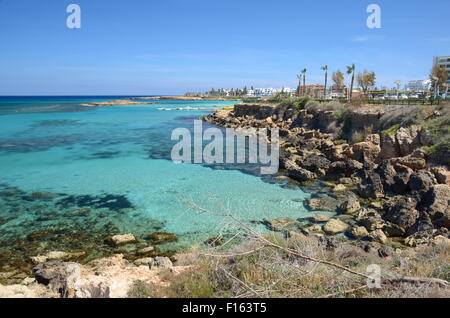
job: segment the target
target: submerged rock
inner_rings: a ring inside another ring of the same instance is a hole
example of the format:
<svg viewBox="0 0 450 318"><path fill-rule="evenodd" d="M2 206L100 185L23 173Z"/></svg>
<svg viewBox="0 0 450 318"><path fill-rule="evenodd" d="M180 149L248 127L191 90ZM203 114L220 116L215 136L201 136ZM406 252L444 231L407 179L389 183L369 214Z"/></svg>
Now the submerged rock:
<svg viewBox="0 0 450 318"><path fill-rule="evenodd" d="M176 234L164 232L156 232L147 236L147 240L148 239L154 243L152 244L160 244L177 241L178 240L178 236L177 238Z"/></svg>
<svg viewBox="0 0 450 318"><path fill-rule="evenodd" d="M326 211L335 212L338 208L342 201L333 197L330 196L322 193L323 194L317 194L313 196L305 201L305 205L309 210L314 211Z"/></svg>
<svg viewBox="0 0 450 318"><path fill-rule="evenodd" d="M105 241L109 244L115 247L122 246L127 244L136 243L137 241L136 237L132 234L122 234L118 235L115 235L107 238Z"/></svg>
<svg viewBox="0 0 450 318"><path fill-rule="evenodd" d="M149 247L142 248L138 250L137 250L136 254L139 255L143 255L153 253L155 252L155 247L153 246L147 246Z"/></svg>
<svg viewBox="0 0 450 318"><path fill-rule="evenodd" d="M290 218L279 218L275 219L265 219L263 220L263 224L267 226L270 230L274 231L278 231L280 232L284 230L288 229L299 224L299 222Z"/></svg>

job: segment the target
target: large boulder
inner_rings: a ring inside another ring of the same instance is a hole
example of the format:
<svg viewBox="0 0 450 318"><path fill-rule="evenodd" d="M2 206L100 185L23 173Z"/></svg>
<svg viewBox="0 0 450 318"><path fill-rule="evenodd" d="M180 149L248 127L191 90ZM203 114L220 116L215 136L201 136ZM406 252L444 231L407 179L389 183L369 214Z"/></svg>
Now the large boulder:
<svg viewBox="0 0 450 318"><path fill-rule="evenodd" d="M309 210L314 211L325 211L336 212L339 206L342 202L342 201L338 199L322 193L318 193L313 196L305 201L305 205Z"/></svg>
<svg viewBox="0 0 450 318"><path fill-rule="evenodd" d="M290 229L299 225L299 222L295 220L290 218L286 218L268 219L267 218L263 220L263 224L267 226L270 230L275 231L281 232L285 230Z"/></svg>
<svg viewBox="0 0 450 318"><path fill-rule="evenodd" d="M431 187L429 191L424 195L422 205L421 203L422 208L428 212L428 214L434 218L435 216L438 217L445 213L450 203L450 186L442 184L438 184Z"/></svg>
<svg viewBox="0 0 450 318"><path fill-rule="evenodd" d="M120 235L109 236L105 241L106 243L115 247L138 242L137 241L136 237L132 234L118 234Z"/></svg>
<svg viewBox="0 0 450 318"><path fill-rule="evenodd" d="M400 150L396 140L395 135L391 135L384 133L380 134L381 140L381 147L380 158L383 159L388 159L400 156Z"/></svg>
<svg viewBox="0 0 450 318"><path fill-rule="evenodd" d="M350 231L350 235L355 238L357 239L361 239L367 237L369 233L365 227L363 226L353 226Z"/></svg>
<svg viewBox="0 0 450 318"><path fill-rule="evenodd" d="M333 235L336 234L344 232L349 228L349 225L337 219L331 219L331 220L324 224L322 228L325 233Z"/></svg>
<svg viewBox="0 0 450 318"><path fill-rule="evenodd" d="M345 214L354 214L358 212L361 208L361 206L359 200L354 196L350 196L340 207L341 212Z"/></svg>
<svg viewBox="0 0 450 318"><path fill-rule="evenodd" d="M363 168L363 164L362 163L352 159L347 159L343 161L337 161L333 162L330 166L329 172L335 175L343 175L347 177L349 177Z"/></svg>
<svg viewBox="0 0 450 318"><path fill-rule="evenodd" d="M383 244L385 244L387 240L387 237L381 229L377 229L377 230L370 232L368 236L371 241L377 242Z"/></svg>
<svg viewBox="0 0 450 318"><path fill-rule="evenodd" d="M396 134L396 138L400 152L400 156L405 156L410 154L416 149L422 146L420 138L420 128L416 126L411 126L407 128L403 127L399 128Z"/></svg>
<svg viewBox="0 0 450 318"><path fill-rule="evenodd" d="M408 187L413 191L424 192L428 192L433 185L437 183L437 182L433 174L428 171L419 171L412 174L408 183Z"/></svg>
<svg viewBox="0 0 450 318"><path fill-rule="evenodd" d="M391 187L392 191L398 194L402 194L407 193L409 189L408 184L411 176L414 172L412 169L406 166L398 164L397 163L394 167L396 173L394 177L394 183Z"/></svg>
<svg viewBox="0 0 450 318"><path fill-rule="evenodd" d="M357 219L358 223L363 226L370 232L375 230L384 228L386 223L377 211L373 209L362 209L358 214Z"/></svg>
<svg viewBox="0 0 450 318"><path fill-rule="evenodd" d="M436 178L438 183L443 184L450 186L450 171L447 169L443 167L433 167L431 170L431 171L434 175Z"/></svg>
<svg viewBox="0 0 450 318"><path fill-rule="evenodd" d="M56 261L51 261L41 264L40 264L33 269L33 275L38 283L48 286L53 292L57 292L63 297L68 297L73 296L73 290L77 281L80 277L81 272L81 268L79 264L74 263L70 262Z"/></svg>
<svg viewBox="0 0 450 318"><path fill-rule="evenodd" d="M310 181L316 179L317 175L314 173L310 171L303 168L299 167L296 165L293 165L286 167L288 172L288 176L293 179L302 182Z"/></svg>
<svg viewBox="0 0 450 318"><path fill-rule="evenodd" d="M375 143L371 141L366 141L362 142L356 143L352 145L347 153L348 156L353 159L362 162L370 161L373 162L377 162L381 151L380 145Z"/></svg>
<svg viewBox="0 0 450 318"><path fill-rule="evenodd" d="M317 174L322 175L329 169L331 163L328 159L323 156L317 155L310 155L296 160L296 164L309 171L311 171Z"/></svg>
<svg viewBox="0 0 450 318"><path fill-rule="evenodd" d="M429 191L424 194L420 207L430 215L432 222L438 226L443 227L449 228L450 224L450 186L442 184L438 184L431 187Z"/></svg>
<svg viewBox="0 0 450 318"><path fill-rule="evenodd" d="M178 239L177 235L173 233L163 232L156 232L147 236L147 239L151 241L154 244L162 244L170 242L174 242L178 240Z"/></svg>
<svg viewBox="0 0 450 318"><path fill-rule="evenodd" d="M419 211L416 210L417 202L413 198L405 196L396 196L386 203L385 208L387 212L384 218L388 221L393 223L397 225L406 232L411 226L415 224L419 216Z"/></svg>
<svg viewBox="0 0 450 318"><path fill-rule="evenodd" d="M401 164L400 165L406 166L416 171L417 170L425 169L427 165L426 164L426 160L422 158L418 158L414 156L408 156L404 157L401 157L389 159L394 166L397 164Z"/></svg>
<svg viewBox="0 0 450 318"><path fill-rule="evenodd" d="M361 197L368 199L378 199L384 196L384 189L383 185L382 180L379 174L372 170L365 170L362 174L362 180L360 184L358 184L358 191Z"/></svg>

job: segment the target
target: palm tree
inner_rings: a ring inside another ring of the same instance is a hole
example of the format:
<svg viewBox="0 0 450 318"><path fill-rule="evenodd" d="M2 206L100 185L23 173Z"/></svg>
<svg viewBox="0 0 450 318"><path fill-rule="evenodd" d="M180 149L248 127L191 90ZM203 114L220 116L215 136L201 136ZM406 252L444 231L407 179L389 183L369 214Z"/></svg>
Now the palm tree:
<svg viewBox="0 0 450 318"><path fill-rule="evenodd" d="M297 96L300 96L301 94L300 89L301 91L302 76L301 74L298 74L297 77L299 81L299 83L297 89Z"/></svg>
<svg viewBox="0 0 450 318"><path fill-rule="evenodd" d="M352 76L350 90L349 96L349 100L351 101L352 97L354 82L355 72L356 67L355 64L352 64L352 66L347 66L347 74L349 75L351 74Z"/></svg>
<svg viewBox="0 0 450 318"><path fill-rule="evenodd" d="M303 75L303 80L304 94L306 94L306 76L307 70L305 67L301 72Z"/></svg>
<svg viewBox="0 0 450 318"><path fill-rule="evenodd" d="M324 71L325 71L325 80L324 95L324 99L326 99L327 84L328 76L328 65L325 65L320 68Z"/></svg>

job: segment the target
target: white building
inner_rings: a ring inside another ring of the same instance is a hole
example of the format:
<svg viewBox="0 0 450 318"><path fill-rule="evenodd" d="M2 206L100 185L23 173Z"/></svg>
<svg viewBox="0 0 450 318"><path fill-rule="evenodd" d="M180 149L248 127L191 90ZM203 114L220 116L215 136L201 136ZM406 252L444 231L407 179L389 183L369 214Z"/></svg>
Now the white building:
<svg viewBox="0 0 450 318"><path fill-rule="evenodd" d="M287 88L255 88L254 91L254 95L263 97L272 96L276 95L276 94L281 92L285 93L289 95L295 94L296 90L297 89Z"/></svg>
<svg viewBox="0 0 450 318"><path fill-rule="evenodd" d="M449 71L449 76L446 82L446 84L450 84L450 56L437 56L439 57L434 57L433 62L433 67L437 65L443 68L447 69L448 73Z"/></svg>
<svg viewBox="0 0 450 318"><path fill-rule="evenodd" d="M431 88L431 80L412 80L411 82L410 80L406 86L406 90L409 91L429 91Z"/></svg>

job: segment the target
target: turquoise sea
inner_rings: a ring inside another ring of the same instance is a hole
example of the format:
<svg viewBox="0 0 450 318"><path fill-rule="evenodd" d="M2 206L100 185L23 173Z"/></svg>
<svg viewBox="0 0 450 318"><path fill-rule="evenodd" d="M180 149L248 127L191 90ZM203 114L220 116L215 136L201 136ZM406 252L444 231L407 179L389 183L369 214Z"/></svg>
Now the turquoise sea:
<svg viewBox="0 0 450 318"><path fill-rule="evenodd" d="M170 151L175 142L170 140L172 130L181 126L193 130L193 121L214 109L232 105L236 102L160 100L154 105L99 107L82 107L79 103L120 99L127 97L106 97L0 97L0 265L18 253L23 256L58 248L58 242L65 245L66 249L88 247L94 249L103 245L101 238L108 234L131 233L142 239L151 233L158 231L176 233L179 238L178 247L200 244L206 239L232 231L226 219L190 209L188 202L194 202L203 208L216 212L228 211L262 232L265 227L256 224L264 218L288 217L299 218L311 215L302 203L310 195L288 180L275 176L260 176L258 167L247 165L226 166L221 165L211 166L199 164L175 164L170 159ZM157 110L161 108L173 109L186 106L208 108L203 110ZM8 249L16 246L21 247L12 252Z"/></svg>

